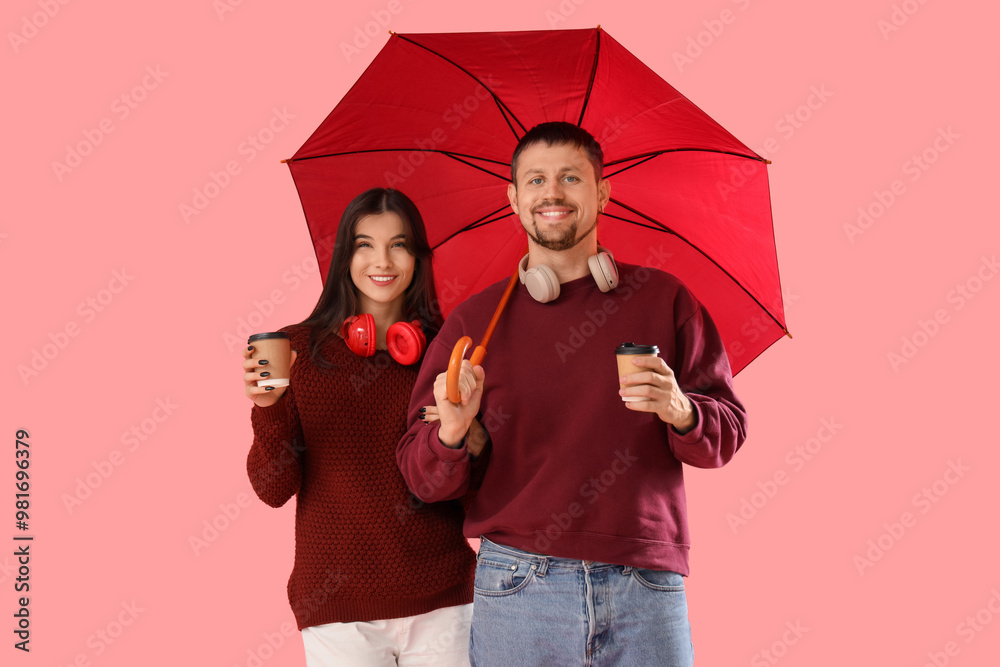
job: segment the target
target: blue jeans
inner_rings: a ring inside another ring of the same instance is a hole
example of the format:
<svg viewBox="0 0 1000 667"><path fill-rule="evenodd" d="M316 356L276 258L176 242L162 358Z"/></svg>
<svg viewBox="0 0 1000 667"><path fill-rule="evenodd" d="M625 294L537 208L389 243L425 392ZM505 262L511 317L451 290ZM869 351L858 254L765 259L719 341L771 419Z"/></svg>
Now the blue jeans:
<svg viewBox="0 0 1000 667"><path fill-rule="evenodd" d="M475 590L469 660L474 667L591 666L691 667L694 663L683 578L679 573L544 556L498 545L482 537L475 577Z"/></svg>

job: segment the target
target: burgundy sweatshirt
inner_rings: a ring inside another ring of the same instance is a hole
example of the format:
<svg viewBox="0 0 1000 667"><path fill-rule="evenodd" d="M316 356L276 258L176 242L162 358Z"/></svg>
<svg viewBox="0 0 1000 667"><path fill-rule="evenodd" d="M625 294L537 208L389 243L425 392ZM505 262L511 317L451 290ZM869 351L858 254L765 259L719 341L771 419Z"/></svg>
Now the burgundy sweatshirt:
<svg viewBox="0 0 1000 667"><path fill-rule="evenodd" d="M467 514L464 529L467 537L482 535L498 543L541 554L689 573L688 554L690 547L682 464L705 468L718 467L728 462L746 438L746 413L733 391L729 363L718 333L706 310L676 278L656 270L620 264L621 284L609 293L601 293L590 276L562 284L559 299L544 305L533 300L522 285L517 286L491 340L484 362L485 386L479 417L492 439L491 458L480 489ZM397 461L410 488L426 501L459 497L469 485L470 467L466 450L445 448L437 438L438 424L426 427L418 421L418 407L432 403L434 377L445 369L456 339L469 334L478 345L506 284L497 283L457 307L427 351L409 408L409 428L397 447ZM698 424L683 436L652 413L635 413L625 407L618 393L615 347L626 341L656 346L694 405Z"/></svg>
<svg viewBox="0 0 1000 667"><path fill-rule="evenodd" d="M308 329L297 326L285 328L298 355L292 367L290 387L274 406L251 408L254 440L246 463L255 493L268 505L278 507L297 494L295 525L295 562L288 584L288 595L299 629L334 622L366 621L416 615L447 606L471 603L475 555L460 532L464 514L459 501L424 504L411 496L395 463L395 445L405 429L404 416L417 372L415 367L402 366L381 350L367 360L352 353L341 338L335 336L322 347L323 356L336 366L332 371L318 368L308 356Z"/></svg>

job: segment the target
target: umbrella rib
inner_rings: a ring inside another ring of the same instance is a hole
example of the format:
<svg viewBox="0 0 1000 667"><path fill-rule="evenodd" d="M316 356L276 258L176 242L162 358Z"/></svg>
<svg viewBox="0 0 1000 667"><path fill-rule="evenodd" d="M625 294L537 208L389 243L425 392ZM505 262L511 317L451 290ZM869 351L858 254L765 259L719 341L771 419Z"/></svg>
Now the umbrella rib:
<svg viewBox="0 0 1000 667"><path fill-rule="evenodd" d="M462 157L469 157L475 159L482 159L475 156L464 156L458 157L462 154L456 154L443 151L429 151L432 152L438 152L456 161L489 174L507 182L512 182L506 176L502 176L461 158ZM502 163L498 161L489 160L487 161L492 162L495 164L502 164L509 167L509 163Z"/></svg>
<svg viewBox="0 0 1000 667"><path fill-rule="evenodd" d="M466 69L454 61L431 49L403 35L397 33L396 36L418 47L423 49L449 63L467 75L486 89L494 99L497 105L504 109L523 131L527 131L523 124L518 120L516 116L483 81ZM518 135L511 125L512 130L516 138ZM510 126L509 118L506 123Z"/></svg>
<svg viewBox="0 0 1000 667"><path fill-rule="evenodd" d="M433 250L438 248L459 234L493 223L508 217L510 213L497 217L493 217L508 207L504 206L470 223L464 227L456 231L443 240L439 243L433 246Z"/></svg>
<svg viewBox="0 0 1000 667"><path fill-rule="evenodd" d="M611 174L603 176L603 178L610 178L642 164L656 157L659 153L650 155L633 164L623 168ZM605 167L616 165L629 160L617 160L619 161L605 165ZM637 159L637 157L629 159Z"/></svg>
<svg viewBox="0 0 1000 667"><path fill-rule="evenodd" d="M389 152L410 152L437 153L453 157L458 156L463 158L474 159L499 165L509 167L509 162L502 161L475 155L462 154L438 149L424 149L417 147L407 147L405 148L394 148L366 149L333 153L329 153L282 160L282 162L290 163L323 158L353 155L368 153Z"/></svg>
<svg viewBox="0 0 1000 667"><path fill-rule="evenodd" d="M759 156L714 149L698 148L678 148L674 149L668 149L635 155L606 163L604 166L609 167L635 160L639 161L605 177L610 179L610 176L618 174L635 167L653 158L663 154L677 152L698 152L713 153L738 157L759 161L765 164L771 164L771 162Z"/></svg>
<svg viewBox="0 0 1000 667"><path fill-rule="evenodd" d="M590 74L586 91L577 125L582 127L583 118L586 112L596 77L596 72L600 55L601 39L601 30L599 26L596 32L596 39L597 41L595 50L594 59Z"/></svg>
<svg viewBox="0 0 1000 667"><path fill-rule="evenodd" d="M643 218L653 224L646 224L627 219L616 215L606 213L602 214L628 223L658 231L666 232L675 236L704 257L713 264L728 277L767 314L784 333L788 334L787 329L748 289L727 270L706 252L673 229L612 197L610 201Z"/></svg>

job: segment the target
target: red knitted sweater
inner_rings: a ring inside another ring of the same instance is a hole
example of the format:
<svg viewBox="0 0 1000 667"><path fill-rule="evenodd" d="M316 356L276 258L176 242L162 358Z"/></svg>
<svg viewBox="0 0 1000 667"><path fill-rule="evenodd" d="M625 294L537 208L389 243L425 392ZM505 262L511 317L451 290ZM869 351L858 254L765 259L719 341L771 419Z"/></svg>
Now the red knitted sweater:
<svg viewBox="0 0 1000 667"><path fill-rule="evenodd" d="M363 621L410 616L440 608L472 602L475 555L462 535L463 511L459 501L425 504L415 499L407 489L395 461L395 446L404 432L407 406L418 368L402 366L381 350L367 360L352 353L341 338L334 336L322 348L323 357L335 365L332 370L317 368L308 355L308 328L295 326L285 328L298 355L292 368L290 387L273 407L252 407L254 441L247 459L248 476L256 493L267 504L277 508L297 494L294 566L288 584L288 595L299 629L334 622Z"/></svg>

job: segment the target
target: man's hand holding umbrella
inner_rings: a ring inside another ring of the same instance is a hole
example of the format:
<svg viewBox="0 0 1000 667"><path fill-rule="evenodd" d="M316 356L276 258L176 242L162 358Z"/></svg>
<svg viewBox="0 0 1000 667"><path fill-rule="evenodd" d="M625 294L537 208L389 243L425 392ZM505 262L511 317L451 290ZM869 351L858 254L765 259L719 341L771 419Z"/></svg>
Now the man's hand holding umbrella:
<svg viewBox="0 0 1000 667"><path fill-rule="evenodd" d="M437 438L447 447L456 448L460 446L472 427L479 424L476 420L483 391L485 374L481 365L473 366L469 360L463 360L458 375L458 382L460 401L454 404L448 397L447 372L440 373L436 378L434 386L434 395L436 402L436 416L441 422ZM485 438L470 438L466 444L471 456L478 456L483 448Z"/></svg>

